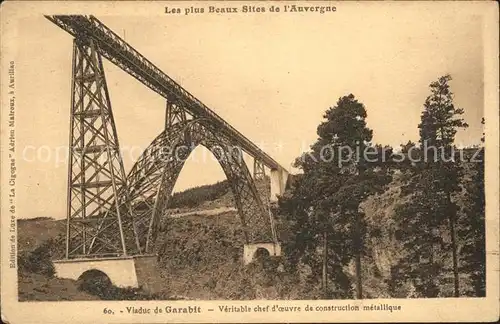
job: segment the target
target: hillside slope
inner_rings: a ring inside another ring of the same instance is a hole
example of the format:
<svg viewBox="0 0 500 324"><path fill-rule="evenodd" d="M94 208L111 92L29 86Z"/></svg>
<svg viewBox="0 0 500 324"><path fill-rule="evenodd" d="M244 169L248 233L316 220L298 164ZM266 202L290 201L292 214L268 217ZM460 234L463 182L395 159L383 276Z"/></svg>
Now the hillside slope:
<svg viewBox="0 0 500 324"><path fill-rule="evenodd" d="M285 257L262 260L248 266L243 266L243 234L239 218L233 204L232 195L228 188L221 190L221 185L217 185L214 190L217 194L211 195L211 186L204 186L199 192L195 189L189 191L189 198L184 201L196 201L196 206L188 206L178 203L177 208L170 210L168 220L158 236L156 243L159 265L159 281L155 291L160 291L162 297L176 296L180 298L196 299L314 299L319 297L320 285L317 274L313 274L310 267L304 264L299 265L298 271L290 271ZM391 272L405 252L396 238L395 207L411 197L401 195L402 180L396 176L385 192L369 197L361 206L365 214L369 230L367 238L367 253L362 260L365 298L416 297L412 285L391 287ZM32 300L47 300L55 298L85 300L96 297L78 292L74 282L55 278L46 278L40 275L24 274L20 278L19 290L21 298ZM49 219L18 220L19 246L20 254L28 252L52 238L63 237L65 229L64 220L56 221ZM283 220L278 220L278 229L286 252L287 224ZM443 297L451 294L452 282L444 277L445 287ZM353 280L354 276L354 265L352 264L344 270ZM462 278L462 289L469 289L468 278ZM442 255L443 262L451 264L448 255ZM211 197L212 200L200 200L200 197ZM177 195L179 201L183 201L182 194ZM60 242L58 249L64 246Z"/></svg>
<svg viewBox="0 0 500 324"><path fill-rule="evenodd" d="M235 210L221 214L209 216L191 215L183 217L172 218L164 232L160 233L156 243L159 265L159 276L158 285L155 289L159 296L170 298L197 299L274 299L283 298L292 285L282 283L294 279L284 273L279 259L257 262L247 267L243 266L243 234L238 216ZM21 300L85 300L100 299L95 296L79 291L75 281L57 278L51 278L41 274L23 272L19 271L19 292ZM59 226L60 221L46 219L33 221L27 220L19 221L19 230L20 242L24 242L20 249L27 253L35 240L24 236L28 232L35 227L39 229L34 234L46 231L54 236L64 233L64 227ZM49 241L49 237L35 239L42 244ZM60 230L49 231L56 228Z"/></svg>
<svg viewBox="0 0 500 324"><path fill-rule="evenodd" d="M168 210L169 226L159 236L156 243L160 269L159 291L165 296L175 296L191 299L211 299L215 298L226 299L245 297L237 286L237 282L248 276L249 269L242 266L243 234L240 221L235 208L232 193L225 182L217 184L195 188L174 195L173 201L175 208ZM76 281L49 277L42 274L19 271L19 288L21 300L53 300L66 299L88 300L99 298L77 290ZM57 239L56 247L52 247L51 255L57 259L64 245L65 220L54 220L48 217L18 220L18 248L20 257L26 257L38 247L53 244L51 239ZM256 294L247 289L249 299ZM214 273L220 274L214 277Z"/></svg>

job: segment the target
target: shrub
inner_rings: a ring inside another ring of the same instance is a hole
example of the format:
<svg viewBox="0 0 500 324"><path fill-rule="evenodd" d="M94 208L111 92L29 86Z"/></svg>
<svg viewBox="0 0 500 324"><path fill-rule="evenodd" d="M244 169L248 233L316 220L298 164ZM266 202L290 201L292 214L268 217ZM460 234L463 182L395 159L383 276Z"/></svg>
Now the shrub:
<svg viewBox="0 0 500 324"><path fill-rule="evenodd" d="M46 275L47 276L52 278L55 274L55 269L51 259L54 251L54 246L58 243L55 239L50 239L45 242L30 252L23 252L18 255L18 267L21 272L28 272Z"/></svg>
<svg viewBox="0 0 500 324"><path fill-rule="evenodd" d="M89 270L81 275L77 282L78 288L81 290L97 296L103 299L108 294L112 287L112 283L108 276L104 273L98 270Z"/></svg>

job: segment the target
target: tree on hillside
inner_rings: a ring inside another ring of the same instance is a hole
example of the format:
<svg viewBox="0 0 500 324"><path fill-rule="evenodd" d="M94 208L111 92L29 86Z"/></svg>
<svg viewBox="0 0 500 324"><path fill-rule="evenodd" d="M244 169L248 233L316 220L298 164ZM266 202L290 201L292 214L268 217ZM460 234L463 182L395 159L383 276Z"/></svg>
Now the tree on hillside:
<svg viewBox="0 0 500 324"><path fill-rule="evenodd" d="M457 130L468 126L461 117L463 110L454 106L452 93L449 86L450 76L446 74L430 84L431 93L426 99L419 126L420 134L419 144L421 153L423 158L412 171L412 176L405 192L412 192L412 201L400 206L397 213L401 230L400 238L407 249L411 252L408 258L402 261L401 267L407 272L407 276L414 281L416 287L424 296L431 297L437 296L439 292L437 282L438 275L444 271L444 264L435 258L436 246L451 252L453 267L454 295L459 296L458 250L456 236L457 205L452 199L452 195L460 190L461 167L460 161L456 161L454 154L455 150L454 141ZM452 240L449 246L444 242L441 229L446 226Z"/></svg>
<svg viewBox="0 0 500 324"><path fill-rule="evenodd" d="M327 110L324 116L325 120L318 126L317 133L319 138L312 146L310 151L297 160L296 165L304 171L301 183L291 196L282 200L280 205L285 214L291 215L296 235L293 245L295 262L299 259L310 263L317 251L321 251L322 257L321 263L317 260L312 266L322 278L323 293L325 297L333 295L328 289L330 282L328 275L332 275L337 295L341 289L340 295L349 295L348 280L342 269L354 258L356 271L356 289L358 298L362 298L361 260L364 252L364 240L365 226L363 214L359 212L359 204L369 195L380 189L383 184L387 182L386 169L380 166L380 158L384 152L381 146L372 146L370 142L372 138L372 131L366 125L366 111L364 105L360 103L350 94L339 99L336 106ZM372 149L368 160L364 153L368 147Z"/></svg>
<svg viewBox="0 0 500 324"><path fill-rule="evenodd" d="M471 180L466 183L465 187L466 191L464 211L464 215L459 222L459 229L458 234L464 243L461 251L463 264L461 268L464 272L469 274L472 281L473 290L467 294L474 296L484 297L486 292L486 271L485 267L486 263L485 236L485 200L484 147L479 147L477 153L472 164L472 170L473 174ZM480 141L484 142L484 134ZM484 124L484 117L481 123Z"/></svg>
<svg viewBox="0 0 500 324"><path fill-rule="evenodd" d="M341 173L335 163L327 163L319 159L319 152L313 150L309 155L305 155L296 161L296 165L304 169L304 174L292 192L288 192L280 199L279 206L282 214L286 216L290 223L292 237L286 248L286 254L293 267L300 263L308 265L312 272L311 276L313 280L320 278L323 290L323 298L346 298L350 296L350 282L342 268L351 260L350 249L343 232L339 230L344 226L334 222L331 211L325 207L325 200L336 192L341 184L340 177L335 177ZM334 291L327 288L328 273L336 286ZM317 158L313 156L317 153Z"/></svg>

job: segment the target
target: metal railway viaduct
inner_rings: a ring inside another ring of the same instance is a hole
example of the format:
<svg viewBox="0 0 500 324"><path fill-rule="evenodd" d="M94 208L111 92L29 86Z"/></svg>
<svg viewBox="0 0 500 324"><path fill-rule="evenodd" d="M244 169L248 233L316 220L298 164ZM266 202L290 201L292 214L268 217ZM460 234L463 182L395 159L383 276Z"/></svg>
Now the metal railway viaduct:
<svg viewBox="0 0 500 324"><path fill-rule="evenodd" d="M69 144L66 243L65 257L54 262L58 277L77 279L85 273L98 270L105 273L116 286L143 287L155 267L154 243L176 181L187 157L197 145L203 145L212 152L219 162L230 184L234 196L245 238L243 259L245 264L249 263L258 249L265 248L272 257L280 255L281 251L268 201L274 201L284 191L288 175L287 171L272 158L173 80L96 18L92 16L74 15L45 16L46 18L73 36L72 83ZM127 175L124 169L103 66L104 57L166 99L165 127L143 153ZM253 179L265 178L265 168L270 169L270 198L266 203L259 194ZM254 159L253 178L243 158L243 150Z"/></svg>

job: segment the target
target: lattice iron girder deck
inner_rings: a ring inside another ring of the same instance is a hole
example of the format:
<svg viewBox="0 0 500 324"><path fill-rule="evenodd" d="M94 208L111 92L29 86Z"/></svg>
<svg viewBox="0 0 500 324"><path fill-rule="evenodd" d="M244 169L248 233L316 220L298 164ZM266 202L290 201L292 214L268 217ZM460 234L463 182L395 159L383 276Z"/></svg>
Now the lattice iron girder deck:
<svg viewBox="0 0 500 324"><path fill-rule="evenodd" d="M261 161L268 167L272 169L284 169L277 162L219 116L177 83L101 22L93 16L72 15L45 16L55 24L84 43L88 43L92 39L97 45L101 54L113 63L168 100L174 98L176 102L180 104L193 116L197 118L204 118L210 124L231 139L234 144L238 144L245 152Z"/></svg>

